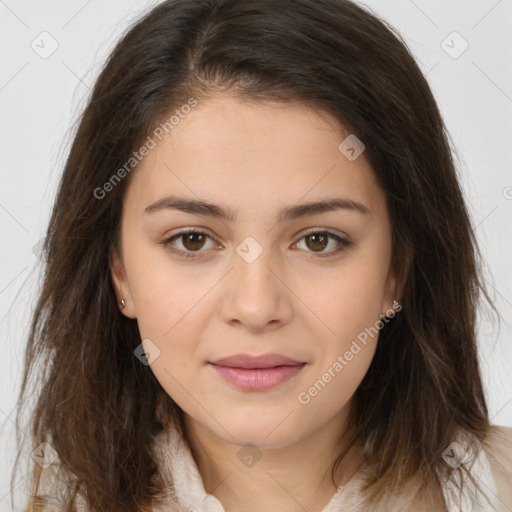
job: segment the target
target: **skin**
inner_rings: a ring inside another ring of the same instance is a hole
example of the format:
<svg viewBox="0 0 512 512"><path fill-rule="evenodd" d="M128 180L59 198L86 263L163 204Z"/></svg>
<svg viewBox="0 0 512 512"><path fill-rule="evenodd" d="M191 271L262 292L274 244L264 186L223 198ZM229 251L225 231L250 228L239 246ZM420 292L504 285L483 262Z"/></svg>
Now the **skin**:
<svg viewBox="0 0 512 512"><path fill-rule="evenodd" d="M351 162L337 147L348 134L332 115L297 104L244 102L225 92L200 102L142 161L132 175L122 204L121 253L112 251L112 279L118 298L126 301L122 314L137 321L146 348L156 345L161 353L149 366L165 390L185 413L186 434L207 492L216 495L228 512L322 510L336 490L329 478L337 443L343 434L353 394L364 377L375 351L377 336L370 338L366 346L307 404L299 403L298 394L308 390L349 347L361 332L375 324L400 296L401 286L391 268L391 228L384 194L363 154ZM207 362L238 353L254 354L277 353L308 363L295 377L267 391L242 391L223 380ZM144 211L147 206L171 194L227 206L238 214L234 222L168 209L149 214ZM336 210L276 224L277 212L284 207L333 197L345 197L368 206L367 215L351 210ZM201 251L196 259L180 257L159 243L189 226L209 233L202 246L179 236L173 243L178 250ZM335 256L323 258L317 254L335 251L339 244L331 237L326 248L303 233L307 228L322 228L353 243ZM360 447L353 447L336 476L338 484L350 478L362 460ZM235 251L248 235L258 243L263 252L249 264ZM250 467L236 455L247 442L255 446L250 453L261 459Z"/></svg>

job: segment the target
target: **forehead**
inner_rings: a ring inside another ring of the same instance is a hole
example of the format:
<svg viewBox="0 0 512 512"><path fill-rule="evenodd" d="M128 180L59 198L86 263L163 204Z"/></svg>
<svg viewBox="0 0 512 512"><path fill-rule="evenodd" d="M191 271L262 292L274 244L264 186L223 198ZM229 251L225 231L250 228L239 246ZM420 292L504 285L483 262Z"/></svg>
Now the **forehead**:
<svg viewBox="0 0 512 512"><path fill-rule="evenodd" d="M363 153L352 162L338 147L350 134L335 117L324 111L318 111L300 104L257 102L247 102L227 93L198 102L197 106L179 120L138 165L128 188L126 201L136 201L140 209L168 194L180 194L230 206L233 211L241 215L254 213L254 207L271 209L273 204L280 205L309 201L319 198L344 196L368 205L374 214L384 214L384 196L376 182L374 174Z"/></svg>

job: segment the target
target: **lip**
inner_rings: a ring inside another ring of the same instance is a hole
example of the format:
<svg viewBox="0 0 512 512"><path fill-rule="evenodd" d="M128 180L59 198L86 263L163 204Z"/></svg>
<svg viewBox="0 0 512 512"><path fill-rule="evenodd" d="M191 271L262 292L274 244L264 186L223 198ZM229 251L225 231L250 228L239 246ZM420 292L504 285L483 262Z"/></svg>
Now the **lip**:
<svg viewBox="0 0 512 512"><path fill-rule="evenodd" d="M240 389L248 391L260 391L273 388L283 383L298 374L306 364L278 354L267 354L255 357L244 354L238 354L208 363L224 380Z"/></svg>
<svg viewBox="0 0 512 512"><path fill-rule="evenodd" d="M304 363L279 354L270 353L257 356L253 356L246 354L235 354L231 356L212 361L211 364L227 367L241 368L246 369L263 369L272 368L278 366L296 366Z"/></svg>

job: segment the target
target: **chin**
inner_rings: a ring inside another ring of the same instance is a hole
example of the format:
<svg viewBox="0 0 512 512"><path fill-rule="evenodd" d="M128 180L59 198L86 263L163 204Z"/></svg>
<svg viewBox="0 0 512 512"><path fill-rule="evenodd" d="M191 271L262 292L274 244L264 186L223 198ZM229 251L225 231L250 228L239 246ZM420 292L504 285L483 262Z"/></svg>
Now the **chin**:
<svg viewBox="0 0 512 512"><path fill-rule="evenodd" d="M301 437L301 430L294 420L294 422L283 421L287 415L271 416L258 418L257 413L246 419L229 421L227 416L224 416L224 420L222 424L225 430L217 424L212 425L209 421L208 425L216 435L231 444L242 447L250 444L262 449L274 449L283 448L297 442Z"/></svg>

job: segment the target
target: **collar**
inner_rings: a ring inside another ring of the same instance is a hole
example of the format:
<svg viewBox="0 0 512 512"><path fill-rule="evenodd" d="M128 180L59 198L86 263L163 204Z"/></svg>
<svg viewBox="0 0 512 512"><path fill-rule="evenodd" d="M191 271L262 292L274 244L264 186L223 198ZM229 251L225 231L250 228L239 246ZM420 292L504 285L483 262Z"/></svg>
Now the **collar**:
<svg viewBox="0 0 512 512"><path fill-rule="evenodd" d="M225 512L224 508L219 500L213 495L206 493L203 482L196 463L182 430L181 425L171 420L167 429L157 437L155 444L155 455L159 464L160 471L169 490L167 498L172 498L173 503L178 505L179 509L185 512ZM340 486L327 505L320 512L338 512L342 506L347 511L356 510L358 499L358 494L355 490L355 485ZM169 510L167 502L161 511ZM351 483L355 482L358 478L352 478ZM160 509L155 509L154 512L160 512Z"/></svg>
<svg viewBox="0 0 512 512"><path fill-rule="evenodd" d="M225 512L221 502L213 495L206 493L200 473L184 435L180 422L170 421L167 428L156 437L154 447L154 453L166 487L165 506L155 509L151 512L167 512L170 508L170 502L179 506L178 510L185 512ZM459 433L457 441L448 447L454 450L464 466L468 465L471 474L477 477L489 493L492 503L496 498L496 490L489 464L485 452L477 442L477 451L472 450L470 441L476 441ZM483 503L488 504L467 482L460 493L460 482L444 481L443 494L449 510L456 512L467 510L483 511L488 509ZM344 486L340 486L329 502L321 512L337 512L341 510L348 512L360 511L362 503L360 491L364 481L364 471L359 471ZM410 503L414 496L413 492L393 496L391 509L400 510Z"/></svg>

